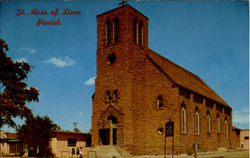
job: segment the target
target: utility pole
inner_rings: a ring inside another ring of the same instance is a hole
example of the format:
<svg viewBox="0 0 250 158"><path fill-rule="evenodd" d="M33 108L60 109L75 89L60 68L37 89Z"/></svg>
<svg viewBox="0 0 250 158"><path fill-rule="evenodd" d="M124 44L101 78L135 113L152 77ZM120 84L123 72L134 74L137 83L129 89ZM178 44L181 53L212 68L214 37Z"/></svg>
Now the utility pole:
<svg viewBox="0 0 250 158"><path fill-rule="evenodd" d="M76 122L72 123L74 124L74 128L75 130L78 123Z"/></svg>

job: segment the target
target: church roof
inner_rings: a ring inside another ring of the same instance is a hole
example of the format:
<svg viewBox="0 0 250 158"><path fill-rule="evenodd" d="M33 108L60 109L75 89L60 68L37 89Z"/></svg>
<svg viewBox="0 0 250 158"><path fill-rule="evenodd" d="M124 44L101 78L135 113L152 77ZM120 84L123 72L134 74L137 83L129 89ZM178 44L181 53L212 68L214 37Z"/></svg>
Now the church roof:
<svg viewBox="0 0 250 158"><path fill-rule="evenodd" d="M123 5L119 7L113 9L105 12L98 15L97 16L97 17L108 13L111 12L112 12L121 8L127 7L125 8L131 8L143 16L147 19L149 18L147 17L133 7L128 4L125 5Z"/></svg>
<svg viewBox="0 0 250 158"><path fill-rule="evenodd" d="M187 89L204 96L221 104L231 109L231 107L218 95L204 82L196 75L183 68L182 67L167 59L151 50L149 50L146 55L149 61L172 83Z"/></svg>

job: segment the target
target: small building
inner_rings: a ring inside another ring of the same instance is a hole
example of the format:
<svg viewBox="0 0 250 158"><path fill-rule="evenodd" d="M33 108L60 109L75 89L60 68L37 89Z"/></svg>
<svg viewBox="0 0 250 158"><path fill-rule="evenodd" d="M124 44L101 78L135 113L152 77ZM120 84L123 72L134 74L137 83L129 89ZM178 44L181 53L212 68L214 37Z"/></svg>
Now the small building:
<svg viewBox="0 0 250 158"><path fill-rule="evenodd" d="M15 133L10 133L6 132L6 133L2 130L0 130L0 154L1 158L3 156L18 156L22 154L23 152L23 145L17 138L17 134Z"/></svg>
<svg viewBox="0 0 250 158"><path fill-rule="evenodd" d="M90 150L91 142L91 135L88 133L77 132L67 131L57 131L57 133L56 131L51 139L50 144L50 146L51 150L55 157L67 157L76 156L77 152L77 148L80 150L81 147L82 149L83 154Z"/></svg>
<svg viewBox="0 0 250 158"><path fill-rule="evenodd" d="M240 144L242 149L249 149L249 129L244 129L240 131Z"/></svg>
<svg viewBox="0 0 250 158"><path fill-rule="evenodd" d="M78 148L80 152L80 148L82 148L82 154L86 154L89 149L90 151L91 139L91 134L89 133L76 132L68 131L55 131L53 135L50 142L49 143L49 148L51 149L52 155L53 153L55 157L76 157L77 152L77 148ZM24 151L27 151L25 155L30 155L28 154L28 150L25 150L25 144L23 144L19 139L18 141L18 137L16 133L10 133L6 132L6 134L2 129L0 132L0 157L5 156L19 156L24 155Z"/></svg>

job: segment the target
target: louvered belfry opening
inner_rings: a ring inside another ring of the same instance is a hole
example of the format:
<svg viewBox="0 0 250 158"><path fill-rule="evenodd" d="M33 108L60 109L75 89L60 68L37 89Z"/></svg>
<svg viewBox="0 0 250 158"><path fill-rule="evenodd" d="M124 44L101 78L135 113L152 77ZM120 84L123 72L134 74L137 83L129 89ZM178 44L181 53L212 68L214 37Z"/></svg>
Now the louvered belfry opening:
<svg viewBox="0 0 250 158"><path fill-rule="evenodd" d="M133 30L134 34L134 43L136 43L137 45L138 41L138 25L136 17L134 20L134 26Z"/></svg>
<svg viewBox="0 0 250 158"><path fill-rule="evenodd" d="M143 25L141 21L139 24L139 33L138 31L139 37L139 45L142 46L143 44Z"/></svg>
<svg viewBox="0 0 250 158"><path fill-rule="evenodd" d="M114 28L113 26L114 30L113 28L114 32L113 30L114 39L114 43L117 43L118 41L119 30L118 29L118 18L116 18L118 17L114 18L113 23Z"/></svg>
<svg viewBox="0 0 250 158"><path fill-rule="evenodd" d="M111 22L108 20L106 23L106 39L107 45L111 44Z"/></svg>

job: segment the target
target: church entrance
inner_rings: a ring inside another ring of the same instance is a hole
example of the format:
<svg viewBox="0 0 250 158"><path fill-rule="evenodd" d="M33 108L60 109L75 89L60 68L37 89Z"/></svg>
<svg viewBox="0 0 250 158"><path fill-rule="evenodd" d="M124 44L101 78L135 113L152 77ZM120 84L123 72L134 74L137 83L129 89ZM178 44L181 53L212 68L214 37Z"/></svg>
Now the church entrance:
<svg viewBox="0 0 250 158"><path fill-rule="evenodd" d="M109 129L101 129L99 130L99 134L100 140L102 145L109 145L109 137L110 133Z"/></svg>
<svg viewBox="0 0 250 158"><path fill-rule="evenodd" d="M116 145L117 143L117 129L113 128L113 145Z"/></svg>
<svg viewBox="0 0 250 158"><path fill-rule="evenodd" d="M110 128L103 129L99 129L99 133L100 143L103 145L116 145L117 143L117 124L118 122L115 116L111 115L107 118L108 123L109 121L109 126Z"/></svg>

